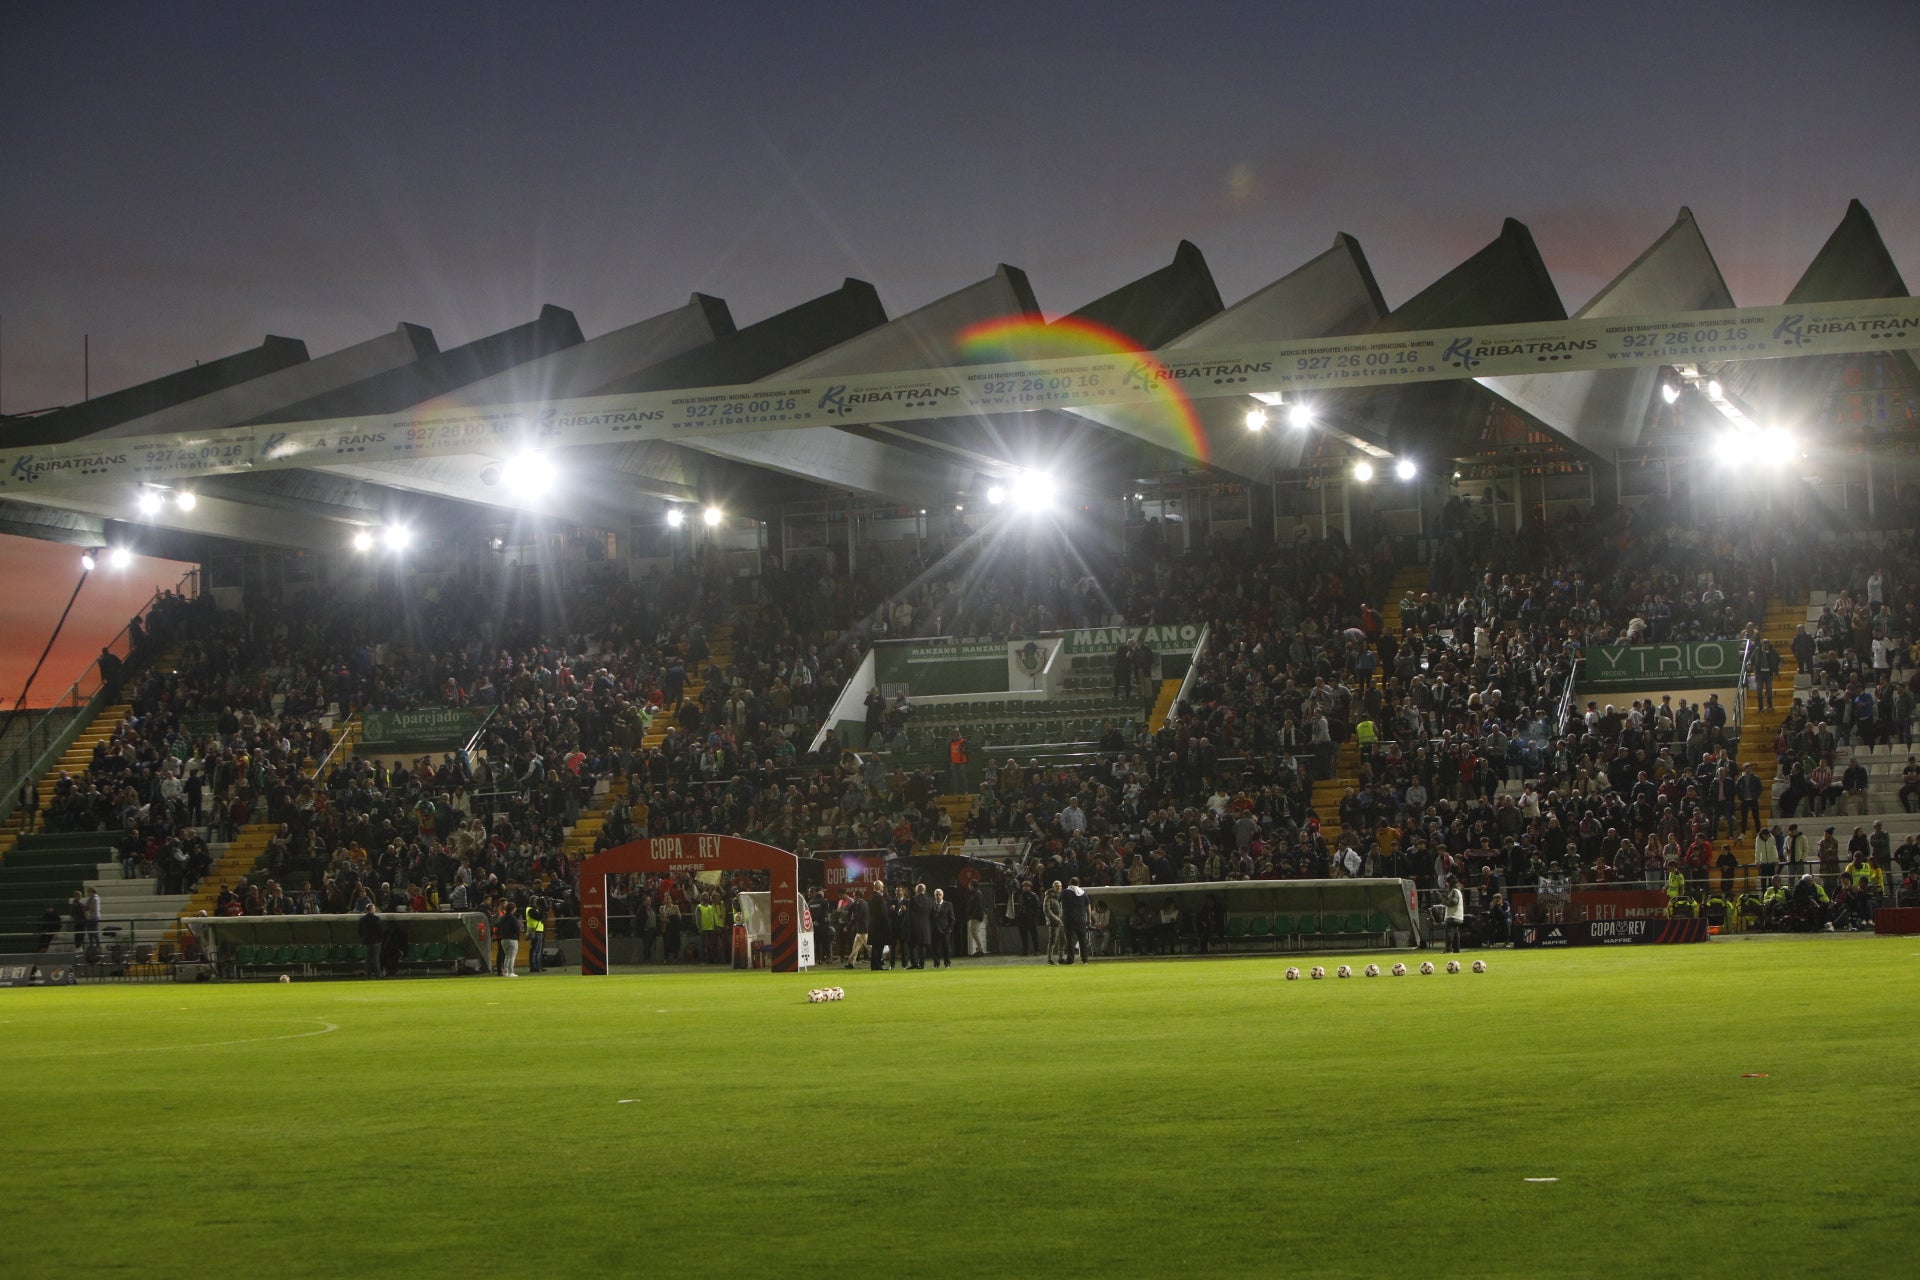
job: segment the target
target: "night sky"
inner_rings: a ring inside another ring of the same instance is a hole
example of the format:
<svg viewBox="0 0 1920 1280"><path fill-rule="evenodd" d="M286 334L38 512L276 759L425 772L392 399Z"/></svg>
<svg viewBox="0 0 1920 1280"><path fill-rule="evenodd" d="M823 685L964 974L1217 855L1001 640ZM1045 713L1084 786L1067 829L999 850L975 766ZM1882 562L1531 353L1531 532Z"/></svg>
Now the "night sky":
<svg viewBox="0 0 1920 1280"><path fill-rule="evenodd" d="M20 412L80 397L82 334L91 333L96 394L253 345L268 331L304 339L315 356L414 320L447 347L531 318L545 301L573 309L590 336L678 305L695 289L726 298L743 325L860 276L899 314L988 274L1001 261L1028 269L1043 308L1062 313L1167 262L1181 237L1200 245L1229 303L1287 272L1347 231L1359 237L1392 306L1495 236L1505 215L1528 222L1571 310L1691 206L1740 302L1778 302L1856 195L1870 208L1909 282L1920 280L1920 173L1911 107L1920 43L1920 4L1417 5L1413 4L798 5L15 3L0 7L1 143L8 195L0 204L1 409Z"/></svg>
<svg viewBox="0 0 1920 1280"><path fill-rule="evenodd" d="M679 305L695 290L724 297L743 326L860 276L897 316L1011 263L1026 269L1049 315L1070 310L1168 262L1182 237L1201 247L1229 304L1283 275L1349 231L1361 240L1390 306L1399 304L1519 218L1531 228L1571 311L1691 206L1739 302L1779 302L1855 196L1867 204L1909 284L1920 284L1920 169L1913 114L1920 3L1675 3L1584 6L1377 3L837 5L759 4L110 4L17 0L1 7L0 410L21 412L81 398L83 333L92 335L91 389L110 391L285 334L320 355L412 321L431 327L443 349L527 320L548 301L573 310L589 337ZM0 601L0 678L9 700L72 583L71 548L31 555L12 539L0 548L15 589ZM85 599L124 617L113 583L98 574ZM156 563L134 596L178 572ZM81 665L105 636L80 635Z"/></svg>

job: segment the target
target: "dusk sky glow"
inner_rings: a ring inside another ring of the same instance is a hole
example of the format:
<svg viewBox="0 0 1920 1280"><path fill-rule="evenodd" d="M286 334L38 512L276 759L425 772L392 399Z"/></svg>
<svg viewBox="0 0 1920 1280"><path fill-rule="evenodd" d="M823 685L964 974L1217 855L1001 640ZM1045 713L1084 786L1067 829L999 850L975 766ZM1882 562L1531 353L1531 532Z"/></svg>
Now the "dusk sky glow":
<svg viewBox="0 0 1920 1280"><path fill-rule="evenodd" d="M430 326L443 349L531 318L543 302L573 309L589 337L681 304L695 290L724 297L744 325L857 277L872 281L895 316L1010 264L1027 269L1044 310L1058 315L1168 262L1182 237L1200 246L1229 304L1288 272L1348 231L1361 240L1390 306L1403 301L1517 219L1529 224L1570 310L1628 263L1690 205L1739 302L1777 303L1856 196L1866 204L1910 284L1920 275L1920 179L1907 100L1920 47L1920 7L1910 3L1515 5L750 5L119 5L23 3L0 15L0 52L11 102L0 127L10 186L0 217L0 408L16 413L80 398L82 334L90 334L95 395L255 345L268 332L304 339L316 357L411 321Z"/></svg>

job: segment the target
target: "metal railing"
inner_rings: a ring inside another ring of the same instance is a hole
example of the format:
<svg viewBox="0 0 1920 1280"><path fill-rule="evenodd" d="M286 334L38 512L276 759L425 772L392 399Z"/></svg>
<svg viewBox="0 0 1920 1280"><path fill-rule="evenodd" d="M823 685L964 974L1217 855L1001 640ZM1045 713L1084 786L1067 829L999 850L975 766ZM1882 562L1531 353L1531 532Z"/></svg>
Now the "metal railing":
<svg viewBox="0 0 1920 1280"><path fill-rule="evenodd" d="M23 784L29 778L42 776L104 705L110 683L96 658L79 677L47 707L36 709L39 713L28 727L21 742L0 763L0 823L9 818L18 805ZM132 654L131 619L102 649L124 662ZM172 593L193 599L192 585L200 574L197 567L183 575ZM166 592L158 590L133 617L148 619Z"/></svg>

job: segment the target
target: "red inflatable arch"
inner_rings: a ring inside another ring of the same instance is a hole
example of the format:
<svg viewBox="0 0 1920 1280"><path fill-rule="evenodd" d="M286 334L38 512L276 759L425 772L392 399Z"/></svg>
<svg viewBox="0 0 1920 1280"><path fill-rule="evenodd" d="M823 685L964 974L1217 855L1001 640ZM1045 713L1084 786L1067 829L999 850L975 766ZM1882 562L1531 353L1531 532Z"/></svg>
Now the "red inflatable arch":
<svg viewBox="0 0 1920 1280"><path fill-rule="evenodd" d="M798 925L801 917L797 857L791 852L740 837L708 834L686 834L633 841L587 858L579 869L578 888L581 905L581 966L583 974L607 974L607 875L616 874L759 870L767 870L772 912L771 960L775 972L798 972Z"/></svg>

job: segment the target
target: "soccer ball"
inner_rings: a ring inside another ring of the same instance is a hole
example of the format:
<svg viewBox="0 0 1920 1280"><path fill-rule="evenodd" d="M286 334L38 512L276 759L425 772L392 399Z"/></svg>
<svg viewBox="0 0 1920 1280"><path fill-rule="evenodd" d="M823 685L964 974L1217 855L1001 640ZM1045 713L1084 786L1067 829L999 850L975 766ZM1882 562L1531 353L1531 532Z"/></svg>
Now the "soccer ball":
<svg viewBox="0 0 1920 1280"><path fill-rule="evenodd" d="M291 980L289 975L285 974L281 974L279 977L279 982L283 983L290 983Z"/></svg>
<svg viewBox="0 0 1920 1280"><path fill-rule="evenodd" d="M828 989L830 999L836 1001L843 1000L845 993L843 988L836 986Z"/></svg>
<svg viewBox="0 0 1920 1280"><path fill-rule="evenodd" d="M1336 971L1336 976L1343 979L1353 977L1353 971L1349 965L1341 964Z"/></svg>
<svg viewBox="0 0 1920 1280"><path fill-rule="evenodd" d="M1435 973L1435 968L1434 963L1430 962L1423 962L1418 969L1421 975L1431 975Z"/></svg>
<svg viewBox="0 0 1920 1280"><path fill-rule="evenodd" d="M1472 965L1472 971L1476 973L1484 973L1488 971L1488 966L1484 960L1475 960Z"/></svg>
<svg viewBox="0 0 1920 1280"><path fill-rule="evenodd" d="M1300 979L1301 973L1297 967L1289 967L1285 972L1285 979L1289 981L1296 981Z"/></svg>
<svg viewBox="0 0 1920 1280"><path fill-rule="evenodd" d="M1365 967L1364 976L1369 977L1377 977L1381 975L1381 971L1379 967L1376 963L1370 963Z"/></svg>
<svg viewBox="0 0 1920 1280"><path fill-rule="evenodd" d="M1403 963L1396 963L1392 965L1390 972L1393 976L1406 976L1408 972L1407 966Z"/></svg>
<svg viewBox="0 0 1920 1280"><path fill-rule="evenodd" d="M1446 971L1450 974L1457 974L1461 972L1462 968L1460 962L1453 960L1446 962Z"/></svg>
<svg viewBox="0 0 1920 1280"><path fill-rule="evenodd" d="M825 990L816 988L812 989L808 992L808 1002L817 1004L825 1001L828 997Z"/></svg>
<svg viewBox="0 0 1920 1280"><path fill-rule="evenodd" d="M1324 967L1316 965L1311 968L1309 976L1315 980L1326 978L1326 971Z"/></svg>

